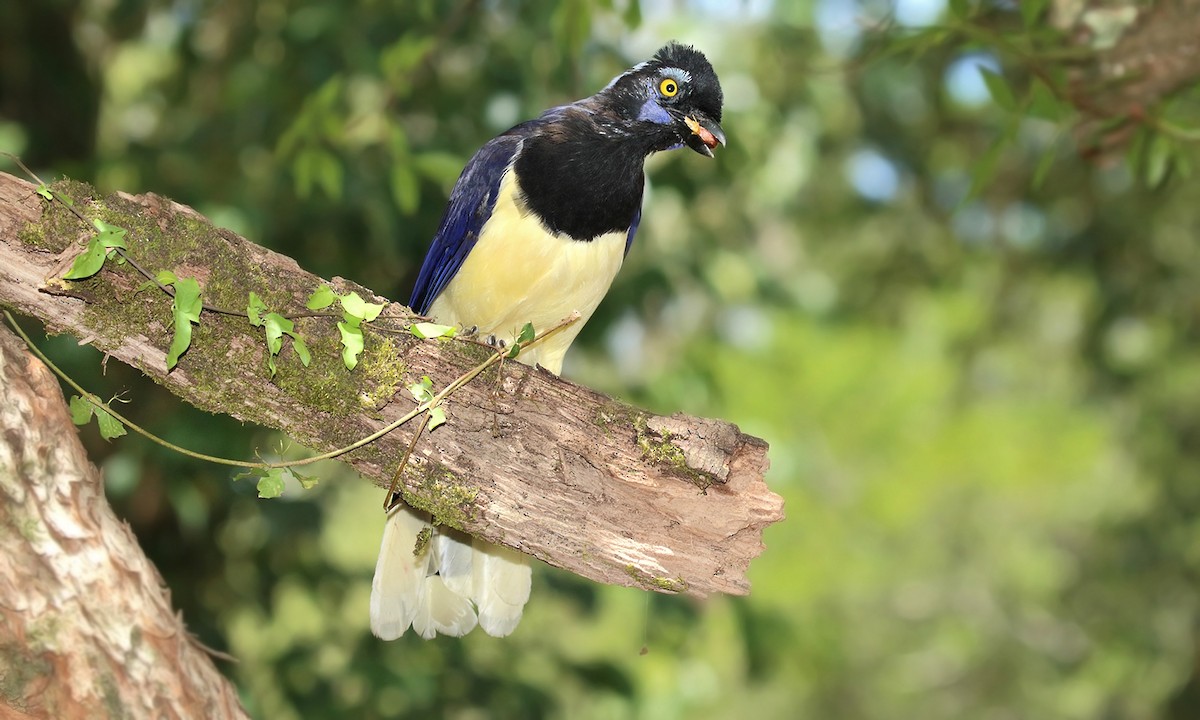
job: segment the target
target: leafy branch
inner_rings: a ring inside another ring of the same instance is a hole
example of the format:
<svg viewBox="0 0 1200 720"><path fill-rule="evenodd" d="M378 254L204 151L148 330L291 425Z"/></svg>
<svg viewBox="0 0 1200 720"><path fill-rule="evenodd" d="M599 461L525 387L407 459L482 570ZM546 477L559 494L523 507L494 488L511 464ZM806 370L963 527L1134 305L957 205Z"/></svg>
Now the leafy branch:
<svg viewBox="0 0 1200 720"><path fill-rule="evenodd" d="M516 341L506 348L502 342L486 360L468 371L435 394L428 376L408 388L418 407L383 428L348 445L312 457L281 462L241 461L198 453L176 445L137 425L70 378L36 347L6 310L6 319L21 338L50 369L80 394L71 399L72 419L80 426L96 418L102 437L107 440L126 434L126 426L157 444L184 455L216 464L246 469L234 479L257 478L260 497L274 497L281 493L287 476L292 475L306 488L317 482L295 472L294 468L333 458L365 446L421 415L422 420L395 473L389 499L419 437L427 429L431 431L447 421L442 401L493 364L516 356L523 350L579 320L576 313L538 336L530 323L523 328ZM268 369L272 378L278 373L276 360L288 336L303 366L310 366L311 352L292 319L271 310L256 292L250 291L245 311L235 311L204 304L201 287L195 279L178 277L171 269L152 274L128 256L127 230L97 219L91 222L96 231L80 254L76 256L62 280L83 280L98 274L109 260L130 266L148 279L135 293L155 286L171 297L174 330L165 361L169 372L191 345L193 326L199 324L203 311L246 318L252 326L262 328L265 336ZM385 304L367 302L356 291L340 295L327 285L320 286L306 301L307 312L299 316L339 317L337 313L319 312L339 302L341 311L337 325L342 345L342 361L348 370L354 369L364 348L362 328L380 317ZM37 194L51 202L59 201L85 224L87 220L70 198L55 193L16 157L8 155L38 183ZM409 323L406 330L420 339L456 338L457 328L430 322Z"/></svg>

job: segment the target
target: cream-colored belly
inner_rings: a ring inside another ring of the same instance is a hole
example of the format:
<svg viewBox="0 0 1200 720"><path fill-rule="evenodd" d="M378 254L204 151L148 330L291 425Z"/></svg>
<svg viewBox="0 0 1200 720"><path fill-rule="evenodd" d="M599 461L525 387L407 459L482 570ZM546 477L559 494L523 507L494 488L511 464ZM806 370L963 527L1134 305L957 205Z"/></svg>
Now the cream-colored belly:
<svg viewBox="0 0 1200 720"><path fill-rule="evenodd" d="M581 316L577 322L520 354L519 360L528 364L536 363L557 374L561 369L566 351L607 292L623 261L627 233L611 233L587 242L549 233L517 198L514 175L510 170L502 180L492 215L478 241L444 291L433 302L428 313L442 323L476 326L481 334L492 335L511 343L525 323L531 323L539 334L553 327L576 310Z"/></svg>

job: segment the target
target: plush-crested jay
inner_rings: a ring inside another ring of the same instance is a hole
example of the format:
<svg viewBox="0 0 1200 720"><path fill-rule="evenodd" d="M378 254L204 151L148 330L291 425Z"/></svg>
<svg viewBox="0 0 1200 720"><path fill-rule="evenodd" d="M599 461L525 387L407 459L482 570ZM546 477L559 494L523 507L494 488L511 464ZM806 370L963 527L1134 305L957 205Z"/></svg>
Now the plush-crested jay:
<svg viewBox="0 0 1200 720"><path fill-rule="evenodd" d="M670 43L589 98L548 110L489 141L469 160L451 194L443 219L422 265L410 303L413 310L443 323L473 327L500 340L512 341L527 322L540 332L554 326L577 310L580 320L518 354L518 360L560 373L566 351L609 288L633 242L641 216L645 159L650 153L686 147L707 156L726 139L720 126L723 96L716 73L704 55L690 46ZM506 636L516 628L530 593L531 572L527 556L432 524L430 516L400 503L389 512L373 582L370 609L371 630L382 639L397 639L409 626L426 639L442 633L459 637L479 625L490 635Z"/></svg>

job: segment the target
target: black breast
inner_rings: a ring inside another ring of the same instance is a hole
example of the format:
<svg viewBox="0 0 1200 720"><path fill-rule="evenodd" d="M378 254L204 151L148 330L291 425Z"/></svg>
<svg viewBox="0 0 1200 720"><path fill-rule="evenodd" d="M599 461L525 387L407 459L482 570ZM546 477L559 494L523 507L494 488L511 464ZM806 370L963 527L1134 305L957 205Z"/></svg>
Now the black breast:
<svg viewBox="0 0 1200 720"><path fill-rule="evenodd" d="M588 241L606 233L627 231L640 207L643 195L645 150L628 136L601 133L597 126L580 117L558 122L526 138L514 168L526 204L550 230L566 234L574 239Z"/></svg>

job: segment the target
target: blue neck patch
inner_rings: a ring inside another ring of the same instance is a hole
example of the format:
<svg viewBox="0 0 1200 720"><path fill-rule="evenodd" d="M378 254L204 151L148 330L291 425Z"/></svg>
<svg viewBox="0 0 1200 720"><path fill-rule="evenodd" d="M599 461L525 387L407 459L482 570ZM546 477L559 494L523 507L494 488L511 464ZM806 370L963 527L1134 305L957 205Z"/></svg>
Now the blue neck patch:
<svg viewBox="0 0 1200 720"><path fill-rule="evenodd" d="M640 109L637 120L642 121L648 121L664 125L672 124L673 120L671 116L655 99L651 98L644 103Z"/></svg>

